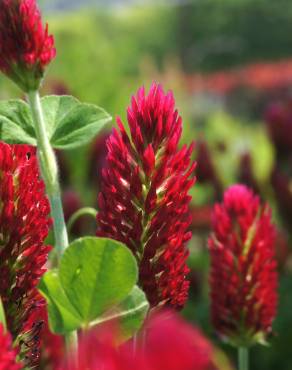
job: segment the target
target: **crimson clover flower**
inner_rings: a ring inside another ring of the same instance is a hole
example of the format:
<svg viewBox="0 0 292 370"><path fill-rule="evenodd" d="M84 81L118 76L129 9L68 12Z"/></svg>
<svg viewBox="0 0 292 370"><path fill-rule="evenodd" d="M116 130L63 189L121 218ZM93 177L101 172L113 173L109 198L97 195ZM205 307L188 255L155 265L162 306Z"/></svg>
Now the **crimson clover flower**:
<svg viewBox="0 0 292 370"><path fill-rule="evenodd" d="M17 353L18 355L17 350L13 349L12 346L12 342L10 334L6 332L2 324L0 322L0 370L20 370L22 367L22 365L16 361Z"/></svg>
<svg viewBox="0 0 292 370"><path fill-rule="evenodd" d="M54 37L48 34L48 25L43 26L40 12L35 0L0 0L0 70L14 81L24 91L37 90L44 74L45 68L56 55L56 50L54 47Z"/></svg>
<svg viewBox="0 0 292 370"><path fill-rule="evenodd" d="M25 145L10 145L0 142L0 149L0 274L0 294L6 314L8 329L12 336L13 340L17 340L20 346L20 354L24 359L25 365L32 365L38 361L39 349L39 336L43 321L36 318L38 309L44 303L37 290L37 285L45 270L45 265L50 247L44 245L44 241L47 236L51 222L48 216L50 211L49 202L45 195L45 189L39 174L35 149Z"/></svg>
<svg viewBox="0 0 292 370"><path fill-rule="evenodd" d="M147 96L143 88L139 89L137 96L132 98L132 104L128 111L128 122L130 130L130 137L127 133L120 119L118 118L119 131L114 129L107 142L108 154L105 168L103 168L101 190L99 197L99 212L97 216L98 228L97 235L113 238L126 244L134 254L139 264L140 284L145 292L152 307L161 304L166 304L178 308L182 307L186 301L189 285L186 276L189 270L186 264L188 253L186 243L192 235L187 230L191 222L191 218L188 206L191 198L187 193L194 183L193 175L195 164L191 162L192 147L183 146L179 151L178 144L182 130L182 120L174 106L175 102L171 92L164 94L161 86L153 84Z"/></svg>
<svg viewBox="0 0 292 370"><path fill-rule="evenodd" d="M214 357L214 348L198 329L185 322L176 314L172 312L164 312L160 311L159 314L151 315L147 320L142 337L138 337L136 343L134 352L132 340L119 346L115 343L117 338L112 334L119 334L118 325L114 329L109 330L108 326L101 327L97 327L83 336L80 341L78 351L77 362L72 354L68 351L69 356L61 370L95 370L99 369L110 370L130 370L134 369L145 370L215 370Z"/></svg>
<svg viewBox="0 0 292 370"><path fill-rule="evenodd" d="M267 205L261 206L259 198L249 189L242 185L234 185L225 192L223 202L215 205L213 213L213 232L209 239L209 246L211 257L210 283L211 287L211 312L213 325L220 336L229 340L237 346L248 346L257 342L265 341L266 337L272 330L271 326L276 313L277 303L277 287L278 281L275 256L275 229L271 222L271 211Z"/></svg>

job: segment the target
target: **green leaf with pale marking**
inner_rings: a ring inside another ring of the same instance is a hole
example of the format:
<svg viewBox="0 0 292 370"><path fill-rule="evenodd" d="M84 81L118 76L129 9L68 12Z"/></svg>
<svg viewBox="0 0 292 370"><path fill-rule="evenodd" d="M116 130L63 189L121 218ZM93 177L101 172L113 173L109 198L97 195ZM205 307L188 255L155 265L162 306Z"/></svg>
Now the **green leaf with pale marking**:
<svg viewBox="0 0 292 370"><path fill-rule="evenodd" d="M60 281L65 293L72 304L82 318L84 323L87 324L94 320L113 306L118 304L126 298L133 288L137 281L138 277L138 272L136 260L128 248L121 243L110 239L90 237L86 237L74 241L65 252L60 263L59 272Z"/></svg>
<svg viewBox="0 0 292 370"><path fill-rule="evenodd" d="M122 337L127 338L140 328L148 310L148 303L143 292L136 286L138 275L138 269L136 260L130 250L121 243L107 238L85 237L72 242L62 256L58 270L50 271L45 274L39 285L40 292L46 299L48 304L49 320L51 330L56 333L63 334L71 331L107 321L118 319L122 329Z"/></svg>
<svg viewBox="0 0 292 370"><path fill-rule="evenodd" d="M112 321L117 322L120 329L120 340L124 341L132 337L141 327L144 321L146 316L149 309L149 304L147 300L144 292L137 286L135 286L125 300L117 306L113 308L95 321L90 324L92 326Z"/></svg>

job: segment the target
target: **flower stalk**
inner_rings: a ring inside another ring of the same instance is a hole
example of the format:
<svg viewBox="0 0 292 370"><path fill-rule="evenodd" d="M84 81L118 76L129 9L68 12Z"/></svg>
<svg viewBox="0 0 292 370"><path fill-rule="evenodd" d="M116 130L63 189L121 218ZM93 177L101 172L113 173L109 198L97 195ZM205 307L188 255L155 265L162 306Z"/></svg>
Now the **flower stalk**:
<svg viewBox="0 0 292 370"><path fill-rule="evenodd" d="M39 162L43 179L45 183L48 196L50 201L52 218L53 218L53 226L55 241L55 252L57 260L59 260L62 254L68 245L68 238L61 198L61 194L58 176L58 170L56 158L52 147L50 143L46 129L46 125L41 105L39 93L38 91L30 91L27 95L34 122L37 141Z"/></svg>
<svg viewBox="0 0 292 370"><path fill-rule="evenodd" d="M47 134L46 125L42 109L39 92L37 91L30 91L27 95L34 122L37 141L39 164L44 182L45 182L47 194L50 202L51 210L51 214L53 221L53 228L55 241L54 258L58 262L69 243L67 230L64 215L61 197L61 193L58 175L58 171L57 160ZM65 336L66 346L68 353L77 347L77 332L71 332Z"/></svg>
<svg viewBox="0 0 292 370"><path fill-rule="evenodd" d="M249 368L249 351L247 347L239 347L238 350L238 362L239 370L248 370Z"/></svg>

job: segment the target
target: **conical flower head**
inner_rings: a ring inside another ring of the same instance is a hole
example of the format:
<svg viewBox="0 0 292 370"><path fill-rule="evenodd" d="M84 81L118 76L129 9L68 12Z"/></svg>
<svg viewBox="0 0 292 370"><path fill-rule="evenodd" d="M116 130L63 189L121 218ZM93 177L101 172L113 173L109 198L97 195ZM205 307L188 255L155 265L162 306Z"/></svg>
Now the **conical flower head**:
<svg viewBox="0 0 292 370"><path fill-rule="evenodd" d="M128 110L129 137L120 119L118 119L119 131L115 129L107 142L108 153L106 166L103 171L101 190L99 197L98 230L97 234L118 240L126 244L136 257L139 264L140 274L140 284L146 293L151 305L167 304L180 308L186 301L189 284L186 280L188 269L186 263L188 255L186 244L191 235L187 232L191 219L188 207L191 197L187 194L194 181L193 175L194 165L191 161L192 146L178 149L178 144L182 130L182 121L174 107L175 102L171 92L165 94L160 86L153 84L147 96L141 87Z"/></svg>
<svg viewBox="0 0 292 370"><path fill-rule="evenodd" d="M274 243L275 239L275 229L271 222L271 212L267 205L261 206L259 197L246 187L242 185L234 185L225 192L222 204L216 204L213 213L213 232L209 239L209 246L211 257L210 283L211 287L211 311L213 324L219 335L237 345L248 346L256 342L264 341L271 330L272 323L276 313L277 301L277 278Z"/></svg>
<svg viewBox="0 0 292 370"><path fill-rule="evenodd" d="M48 34L48 26L43 26L40 12L35 0L0 0L0 70L14 81L25 92L38 89L46 67L56 55L53 36Z"/></svg>
<svg viewBox="0 0 292 370"><path fill-rule="evenodd" d="M2 324L0 322L0 370L18 370L22 369L22 365L16 361L17 354L16 350L12 348L12 340L10 334L6 332Z"/></svg>
<svg viewBox="0 0 292 370"><path fill-rule="evenodd" d="M38 307L42 306L44 302L38 293L37 286L40 278L45 271L44 266L46 262L50 248L44 245L44 241L47 236L51 221L49 217L50 208L48 200L45 195L44 183L40 180L35 149L24 145L11 146L0 142L0 270L0 294L6 314L8 328L14 340L20 342L20 356L25 358L24 362L28 365L34 364L38 359L39 334L42 326L42 320L36 319Z"/></svg>

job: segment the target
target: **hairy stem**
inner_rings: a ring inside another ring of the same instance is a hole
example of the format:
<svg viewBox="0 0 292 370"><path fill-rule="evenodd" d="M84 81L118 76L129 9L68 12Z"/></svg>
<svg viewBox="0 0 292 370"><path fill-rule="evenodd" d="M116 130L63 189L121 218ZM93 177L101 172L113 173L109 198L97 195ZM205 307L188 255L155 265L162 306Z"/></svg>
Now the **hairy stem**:
<svg viewBox="0 0 292 370"><path fill-rule="evenodd" d="M55 154L51 145L49 139L41 105L40 98L38 91L32 91L28 93L28 100L32 113L37 141L39 163L44 181L46 186L46 190L50 201L52 218L54 223L53 226L55 242L56 259L59 260L62 254L68 245L68 238L61 198L61 194L58 176L58 169Z"/></svg>
<svg viewBox="0 0 292 370"><path fill-rule="evenodd" d="M51 211L51 215L53 219L53 226L55 242L55 249L54 247L55 258L58 263L64 251L68 245L68 238L61 198L61 194L58 176L58 168L55 154L49 140L47 129L42 109L40 98L38 91L32 91L28 93L28 100L32 113L37 141L38 157L42 176L46 186L46 191L50 201ZM69 353L77 348L77 332L72 332L65 336L67 351Z"/></svg>
<svg viewBox="0 0 292 370"><path fill-rule="evenodd" d="M238 350L238 366L239 370L248 370L249 368L249 355L248 348L244 347L239 347Z"/></svg>

